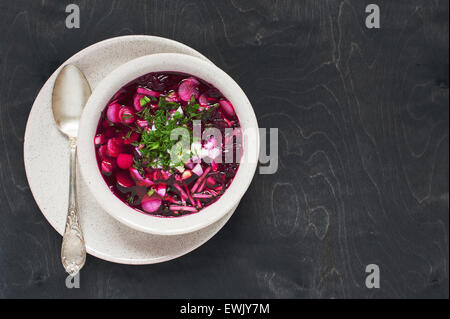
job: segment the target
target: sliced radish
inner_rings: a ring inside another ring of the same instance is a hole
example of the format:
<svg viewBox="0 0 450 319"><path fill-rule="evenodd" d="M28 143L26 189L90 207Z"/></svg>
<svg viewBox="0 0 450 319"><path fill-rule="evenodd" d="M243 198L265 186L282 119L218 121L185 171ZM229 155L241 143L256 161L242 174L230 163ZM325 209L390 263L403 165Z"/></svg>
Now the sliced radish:
<svg viewBox="0 0 450 319"><path fill-rule="evenodd" d="M104 158L108 157L107 150L107 146L105 145L103 145L99 147L98 152L100 159L104 159Z"/></svg>
<svg viewBox="0 0 450 319"><path fill-rule="evenodd" d="M134 186L134 184L135 184L128 171L117 171L115 175L116 176L116 180L119 185L124 187L127 188Z"/></svg>
<svg viewBox="0 0 450 319"><path fill-rule="evenodd" d="M124 124L130 124L134 122L135 120L135 111L130 107L122 107L119 112L119 114L120 122Z"/></svg>
<svg viewBox="0 0 450 319"><path fill-rule="evenodd" d="M107 157L103 159L101 163L101 168L102 172L107 173L107 174L111 173L115 170L116 166L114 160L111 158Z"/></svg>
<svg viewBox="0 0 450 319"><path fill-rule="evenodd" d="M160 197L154 194L152 196L144 195L144 196L141 201L141 206L144 211L149 213L153 213L157 211L160 207L162 203L162 201Z"/></svg>
<svg viewBox="0 0 450 319"><path fill-rule="evenodd" d="M133 158L131 154L122 153L117 156L117 164L119 168L124 169L128 169L133 163Z"/></svg>
<svg viewBox="0 0 450 319"><path fill-rule="evenodd" d="M151 90L146 88L140 87L137 88L137 93L140 94L148 96L159 97L160 95L160 93L156 91Z"/></svg>
<svg viewBox="0 0 450 319"><path fill-rule="evenodd" d="M96 145L100 145L106 143L107 139L105 135L104 134L100 134L98 135L94 138L94 142Z"/></svg>
<svg viewBox="0 0 450 319"><path fill-rule="evenodd" d="M228 101L224 100L218 101L221 108L225 113L227 116L232 117L234 116L235 112L233 105Z"/></svg>
<svg viewBox="0 0 450 319"><path fill-rule="evenodd" d="M138 112L142 110L145 106L146 103L142 103L141 104L141 100L144 101L145 102L145 100L142 100L142 99L146 97L145 95L139 94L135 94L133 98L133 103L134 109Z"/></svg>
<svg viewBox="0 0 450 319"><path fill-rule="evenodd" d="M118 123L120 122L119 113L121 106L118 104L116 103L109 106L106 113L108 120L114 123Z"/></svg>
<svg viewBox="0 0 450 319"><path fill-rule="evenodd" d="M187 102L191 100L192 96L196 99L198 98L199 94L199 81L194 78L187 78L179 85L178 90L178 94L181 99L182 100Z"/></svg>
<svg viewBox="0 0 450 319"><path fill-rule="evenodd" d="M109 156L113 157L117 157L122 151L123 147L123 143L121 138L116 138L110 138L107 143L107 152Z"/></svg>

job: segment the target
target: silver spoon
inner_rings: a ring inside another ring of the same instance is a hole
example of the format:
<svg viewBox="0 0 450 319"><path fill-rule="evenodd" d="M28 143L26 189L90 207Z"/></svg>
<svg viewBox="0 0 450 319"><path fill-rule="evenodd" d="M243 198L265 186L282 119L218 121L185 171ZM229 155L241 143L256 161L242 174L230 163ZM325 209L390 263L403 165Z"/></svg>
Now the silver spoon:
<svg viewBox="0 0 450 319"><path fill-rule="evenodd" d="M57 77L54 86L52 97L52 108L55 121L60 131L69 138L70 146L70 170L69 203L64 235L62 244L61 255L62 263L65 269L70 275L75 276L85 263L86 257L86 249L80 222L78 211L76 193L76 156L77 138L79 122L82 111L91 93L90 86L82 72L75 66L70 64L63 67Z"/></svg>

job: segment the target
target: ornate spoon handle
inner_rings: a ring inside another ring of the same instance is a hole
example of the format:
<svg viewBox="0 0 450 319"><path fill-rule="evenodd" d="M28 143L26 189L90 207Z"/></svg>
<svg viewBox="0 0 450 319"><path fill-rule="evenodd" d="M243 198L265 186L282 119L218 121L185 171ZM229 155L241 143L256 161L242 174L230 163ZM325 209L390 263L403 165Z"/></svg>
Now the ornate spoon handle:
<svg viewBox="0 0 450 319"><path fill-rule="evenodd" d="M69 199L69 205L61 252L61 257L62 263L65 269L70 275L75 276L84 265L86 258L86 251L85 244L79 218L76 197L76 154L77 142L76 138L70 138L70 176Z"/></svg>

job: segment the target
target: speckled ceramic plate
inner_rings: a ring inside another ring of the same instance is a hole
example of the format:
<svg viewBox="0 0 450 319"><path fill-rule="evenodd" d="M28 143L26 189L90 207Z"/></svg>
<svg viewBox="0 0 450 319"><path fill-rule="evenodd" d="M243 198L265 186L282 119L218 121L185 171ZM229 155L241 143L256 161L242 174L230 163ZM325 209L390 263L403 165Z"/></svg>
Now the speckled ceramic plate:
<svg viewBox="0 0 450 319"><path fill-rule="evenodd" d="M79 211L88 253L102 259L114 262L128 264L148 264L162 262L179 257L197 248L211 238L228 221L234 210L215 223L199 231L183 235L173 236L162 236L143 233L129 228L115 220L101 208L91 195L79 172L77 178ZM32 107L27 123L24 142L24 157L26 172L31 191L44 216L58 233L62 234L64 229L68 198L69 160L69 145L67 140L58 130L54 122L51 107L51 93L58 70L54 72L41 89ZM180 43L163 38L148 36L125 36L102 41L87 48L74 55L63 64L72 63L79 67L84 73L92 89L110 72L121 64L138 57L156 53L180 53L195 56L212 63L198 52Z"/></svg>

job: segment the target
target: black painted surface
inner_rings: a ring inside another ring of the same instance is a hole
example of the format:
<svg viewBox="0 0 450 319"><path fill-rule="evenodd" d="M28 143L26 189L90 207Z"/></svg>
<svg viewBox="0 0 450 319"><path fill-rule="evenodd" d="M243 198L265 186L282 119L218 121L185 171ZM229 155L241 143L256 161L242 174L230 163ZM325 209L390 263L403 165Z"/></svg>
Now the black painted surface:
<svg viewBox="0 0 450 319"><path fill-rule="evenodd" d="M228 297L360 298L449 297L449 284L448 103L448 1L375 1L381 7L381 30L365 29L365 5L374 1L209 1L72 1L81 7L81 30L68 30L64 26L66 1L52 0L0 0L0 297ZM233 217L220 233L202 247L183 257L167 263L139 267L114 264L90 257L82 273L81 289L67 289L64 283L65 275L59 261L60 238L40 213L28 188L23 165L23 138L27 117L33 101L43 83L62 62L81 49L103 39L126 34L151 34L179 40L200 51L231 75L249 95L261 127L278 127L280 131L280 166L276 175L258 175ZM381 269L381 289L365 288L365 265L377 263Z"/></svg>

